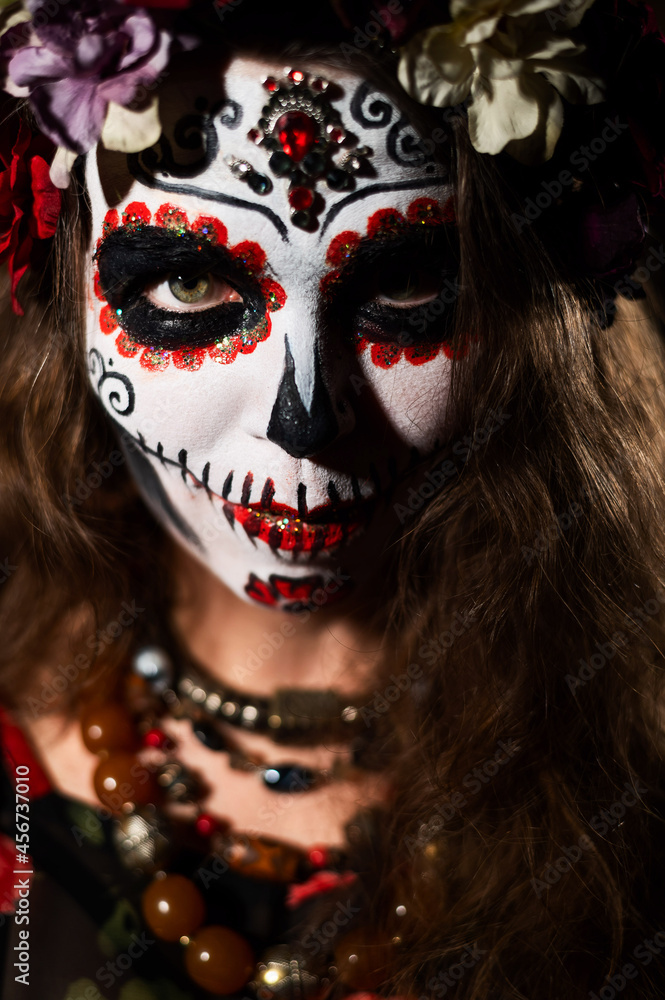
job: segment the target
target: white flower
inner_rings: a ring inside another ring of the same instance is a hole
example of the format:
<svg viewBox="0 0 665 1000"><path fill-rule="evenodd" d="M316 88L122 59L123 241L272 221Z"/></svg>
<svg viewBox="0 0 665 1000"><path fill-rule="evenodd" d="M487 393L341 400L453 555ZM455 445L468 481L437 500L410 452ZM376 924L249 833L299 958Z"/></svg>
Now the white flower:
<svg viewBox="0 0 665 1000"><path fill-rule="evenodd" d="M528 0L451 0L452 23L432 27L416 35L402 50L398 78L409 94L421 102L441 107L455 105L471 97L468 107L469 132L472 143L479 152L495 154L504 149L524 163L542 162L552 156L563 123L563 106L560 94L573 103L598 103L604 99L602 80L586 72L579 57L585 49L552 29L575 27L594 0Z"/></svg>

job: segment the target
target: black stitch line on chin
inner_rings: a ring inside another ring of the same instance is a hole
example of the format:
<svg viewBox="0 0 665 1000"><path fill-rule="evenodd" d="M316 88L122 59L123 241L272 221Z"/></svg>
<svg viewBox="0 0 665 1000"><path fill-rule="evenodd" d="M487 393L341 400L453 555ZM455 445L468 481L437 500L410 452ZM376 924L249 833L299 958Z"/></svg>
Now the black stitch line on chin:
<svg viewBox="0 0 665 1000"><path fill-rule="evenodd" d="M332 206L326 215L319 234L319 240L322 238L327 228L342 210L347 205L363 199L371 194L392 191L415 189L419 189L440 184L450 184L450 177L433 176L426 178L399 182L371 184L353 192Z"/></svg>
<svg viewBox="0 0 665 1000"><path fill-rule="evenodd" d="M159 182L144 171L140 166L131 164L132 157L128 157L130 172L134 178L146 187L166 193L175 193L200 197L204 199L257 212L265 216L273 225L284 242L289 243L289 230L281 218L267 206L252 203L246 200L201 188L195 185L179 184L173 184L163 181Z"/></svg>

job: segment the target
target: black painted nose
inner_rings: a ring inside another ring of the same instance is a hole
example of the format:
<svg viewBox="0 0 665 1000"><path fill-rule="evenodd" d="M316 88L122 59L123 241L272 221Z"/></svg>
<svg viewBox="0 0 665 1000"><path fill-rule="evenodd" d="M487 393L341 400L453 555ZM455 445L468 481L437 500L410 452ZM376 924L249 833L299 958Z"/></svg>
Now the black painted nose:
<svg viewBox="0 0 665 1000"><path fill-rule="evenodd" d="M312 457L334 441L339 432L339 426L329 394L322 376L318 344L314 345L314 384L310 411L306 408L300 396L295 379L295 365L288 341L285 335L285 360L284 369L266 433L269 440L277 444L293 457L300 458Z"/></svg>

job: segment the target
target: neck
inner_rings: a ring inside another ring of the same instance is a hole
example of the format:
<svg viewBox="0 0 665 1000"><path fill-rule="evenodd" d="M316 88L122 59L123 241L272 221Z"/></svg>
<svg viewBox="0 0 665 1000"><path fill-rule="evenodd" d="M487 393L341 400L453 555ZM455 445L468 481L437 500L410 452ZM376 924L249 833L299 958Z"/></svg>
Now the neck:
<svg viewBox="0 0 665 1000"><path fill-rule="evenodd" d="M256 694L267 695L280 687L333 688L340 693L356 694L369 690L379 664L386 655L378 625L368 625L376 612L367 599L362 603L352 595L333 607L324 606L294 614L246 602L237 596L204 566L182 549L178 549L176 560L176 601L173 616L173 625L182 644L214 680Z"/></svg>

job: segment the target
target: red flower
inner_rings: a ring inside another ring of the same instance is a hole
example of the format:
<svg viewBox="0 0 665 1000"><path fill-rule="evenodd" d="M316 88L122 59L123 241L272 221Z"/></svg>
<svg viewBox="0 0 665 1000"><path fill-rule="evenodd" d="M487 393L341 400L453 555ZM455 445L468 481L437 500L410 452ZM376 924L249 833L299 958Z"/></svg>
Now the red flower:
<svg viewBox="0 0 665 1000"><path fill-rule="evenodd" d="M54 235L61 204L61 194L50 181L49 166L54 150L52 143L42 135L34 133L18 113L8 113L6 106L0 109L0 192L0 263L8 263L11 282L12 305L15 313L24 315L16 294L18 283L28 267L37 265L42 259L49 239Z"/></svg>

